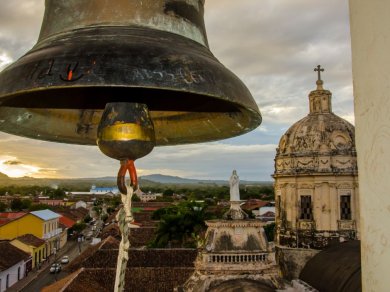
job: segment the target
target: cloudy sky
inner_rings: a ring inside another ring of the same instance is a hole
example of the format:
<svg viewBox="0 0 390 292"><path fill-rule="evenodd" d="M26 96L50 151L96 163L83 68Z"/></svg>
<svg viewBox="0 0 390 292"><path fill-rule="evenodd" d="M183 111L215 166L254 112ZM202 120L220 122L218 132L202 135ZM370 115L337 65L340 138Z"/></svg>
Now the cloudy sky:
<svg viewBox="0 0 390 292"><path fill-rule="evenodd" d="M190 178L209 179L228 179L233 169L237 169L240 178L247 180L271 180L275 150L282 134L296 121L308 114L308 93L315 88L316 75L312 70L319 64L326 68L323 77L325 88L332 91L334 112L354 124L348 8L348 1L332 0L325 1L321 0L206 0L205 11L205 19L211 51L222 63L242 79L250 90L262 112L263 122L259 127L250 133L231 139L210 143L155 148L152 153L136 162L139 175L158 173ZM97 147L67 145L28 139L0 133L0 171L10 176L55 177L96 177L117 175L118 162L110 159L101 154ZM14 0L0 2L0 70L30 49L37 40L44 10L44 0Z"/></svg>

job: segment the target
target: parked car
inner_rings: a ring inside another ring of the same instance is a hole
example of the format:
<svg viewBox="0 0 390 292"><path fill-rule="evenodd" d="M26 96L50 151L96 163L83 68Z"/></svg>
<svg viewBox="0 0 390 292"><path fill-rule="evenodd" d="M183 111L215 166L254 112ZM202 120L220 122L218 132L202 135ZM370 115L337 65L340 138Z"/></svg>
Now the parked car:
<svg viewBox="0 0 390 292"><path fill-rule="evenodd" d="M50 273L59 273L61 271L62 267L60 263L54 263L50 268Z"/></svg>
<svg viewBox="0 0 390 292"><path fill-rule="evenodd" d="M69 263L69 257L66 255L62 257L61 262L62 264L66 264Z"/></svg>

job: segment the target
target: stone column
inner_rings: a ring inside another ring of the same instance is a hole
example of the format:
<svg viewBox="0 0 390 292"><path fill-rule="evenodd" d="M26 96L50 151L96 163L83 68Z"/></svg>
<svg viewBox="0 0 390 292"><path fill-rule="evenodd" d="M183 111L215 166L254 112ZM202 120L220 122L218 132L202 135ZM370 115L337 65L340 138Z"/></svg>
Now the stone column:
<svg viewBox="0 0 390 292"><path fill-rule="evenodd" d="M322 187L321 200L321 208L322 220L321 229L324 230L330 230L331 228L331 219L330 192L329 183L324 183Z"/></svg>
<svg viewBox="0 0 390 292"><path fill-rule="evenodd" d="M291 225L293 230L296 230L297 228L297 220L299 219L299 215L300 207L298 204L298 194L297 185L298 184L294 183L290 185L291 207Z"/></svg>
<svg viewBox="0 0 390 292"><path fill-rule="evenodd" d="M287 221L291 223L293 219L292 215L292 211L294 207L294 202L292 202L292 188L290 184L288 184L285 191L285 196L286 200L285 207Z"/></svg>
<svg viewBox="0 0 390 292"><path fill-rule="evenodd" d="M315 221L316 230L322 230L323 228L322 204L323 188L323 183L319 182L314 183L315 190L314 188L314 193L312 198L313 210L314 221Z"/></svg>
<svg viewBox="0 0 390 292"><path fill-rule="evenodd" d="M378 0L349 0L350 8L353 74L355 103L356 141L358 157L361 224L362 254L362 273L363 291L389 291L390 283L389 271L390 255L390 178L390 79L390 1Z"/></svg>
<svg viewBox="0 0 390 292"><path fill-rule="evenodd" d="M361 239L361 233L360 216L361 212L360 211L360 196L358 187L358 183L354 183L354 185L353 194L355 198L354 203L355 201L355 215L353 215L353 219L355 220L356 224L357 234L357 238L360 239Z"/></svg>
<svg viewBox="0 0 390 292"><path fill-rule="evenodd" d="M330 223L331 228L330 229L334 231L337 230L338 230L338 222L339 218L338 207L338 195L335 182L333 182L329 184L330 190L329 188L330 201L331 223Z"/></svg>

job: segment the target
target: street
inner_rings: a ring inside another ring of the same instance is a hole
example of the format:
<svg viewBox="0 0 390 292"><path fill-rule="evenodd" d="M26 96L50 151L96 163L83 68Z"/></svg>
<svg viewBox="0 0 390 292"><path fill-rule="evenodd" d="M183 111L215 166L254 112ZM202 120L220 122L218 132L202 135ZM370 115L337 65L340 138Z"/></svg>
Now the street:
<svg viewBox="0 0 390 292"><path fill-rule="evenodd" d="M55 261L53 255L51 259L50 265L46 266L32 282L20 291L27 292L35 292L39 291L44 287L50 285L56 281L60 280L68 275L64 270L67 264L62 264L62 269L60 273L56 274L51 274L49 271L51 265L55 262L60 262L62 256L67 255L69 256L69 260L70 262L74 259L79 255L79 249L77 241L68 241L66 245L58 252L58 257L57 255ZM85 241L81 243L81 251L84 251L90 244L90 242Z"/></svg>

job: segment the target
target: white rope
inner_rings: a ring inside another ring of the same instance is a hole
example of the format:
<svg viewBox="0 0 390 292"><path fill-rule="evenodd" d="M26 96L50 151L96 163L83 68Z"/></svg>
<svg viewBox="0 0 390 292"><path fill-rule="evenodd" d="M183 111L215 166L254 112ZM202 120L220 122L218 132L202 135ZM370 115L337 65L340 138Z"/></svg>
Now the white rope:
<svg viewBox="0 0 390 292"><path fill-rule="evenodd" d="M119 251L117 261L116 277L115 280L114 292L123 292L125 285L125 276L127 267L127 263L129 256L128 254L130 246L129 236L130 232L130 225L134 220L131 211L131 200L134 190L130 185L126 185L127 189L127 194L121 194L121 199L124 206L117 212L116 218L122 237L119 247Z"/></svg>

